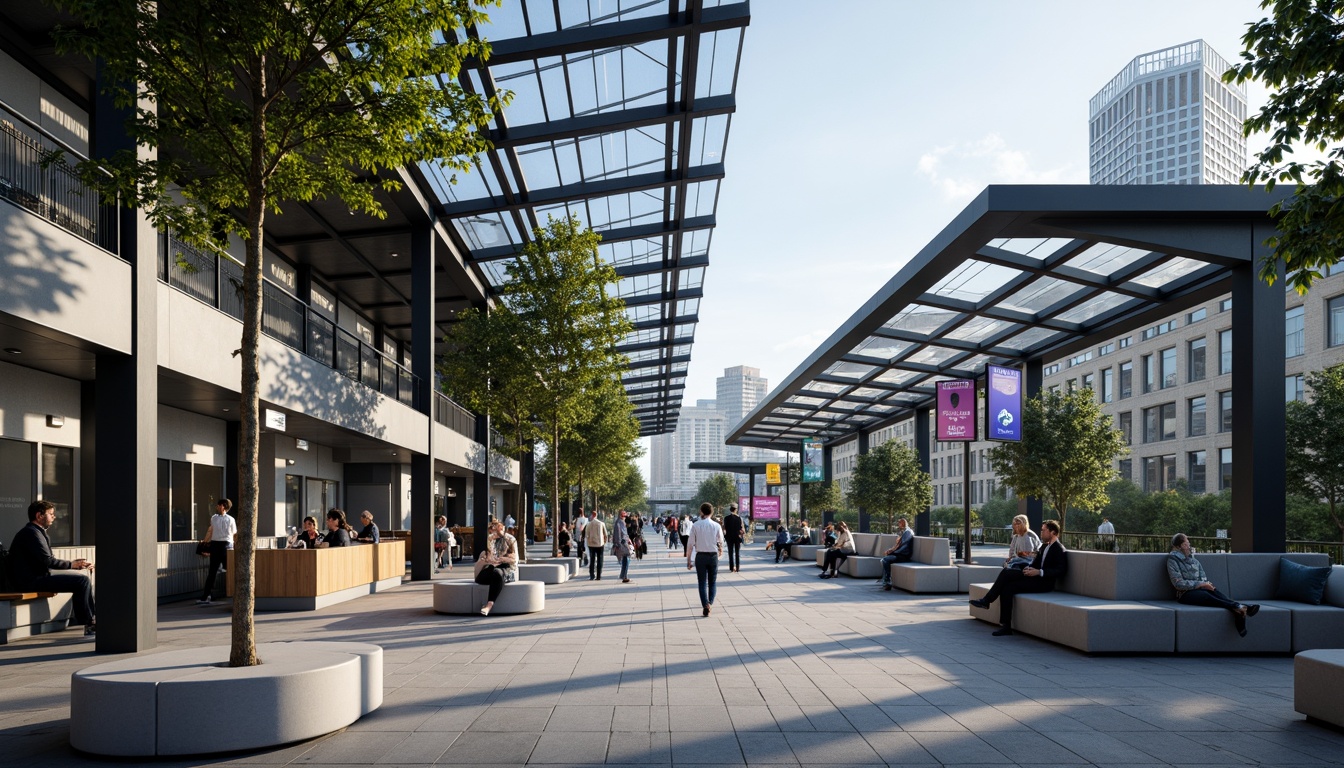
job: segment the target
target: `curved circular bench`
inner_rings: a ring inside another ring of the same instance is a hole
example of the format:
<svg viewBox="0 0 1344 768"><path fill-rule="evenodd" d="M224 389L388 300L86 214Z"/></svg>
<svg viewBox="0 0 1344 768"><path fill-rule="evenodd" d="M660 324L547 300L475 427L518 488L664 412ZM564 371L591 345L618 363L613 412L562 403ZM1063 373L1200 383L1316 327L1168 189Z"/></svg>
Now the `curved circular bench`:
<svg viewBox="0 0 1344 768"><path fill-rule="evenodd" d="M80 751L109 756L190 755L265 748L313 738L344 728L381 705L383 696L382 648L371 644L339 642L264 643L256 647L261 666L228 668L229 646L188 649L150 654L101 664L78 671L71 678L70 744Z"/></svg>
<svg viewBox="0 0 1344 768"><path fill-rule="evenodd" d="M560 584L566 582L570 576L568 565L561 563L529 563L517 565L519 580L525 581L529 580L542 582L548 585Z"/></svg>
<svg viewBox="0 0 1344 768"><path fill-rule="evenodd" d="M433 608L435 612L447 614L476 614L485 605L488 595L488 588L469 580L436 581L433 586ZM545 606L545 585L539 581L516 581L505 585L492 610L491 614L521 614L542 611Z"/></svg>
<svg viewBox="0 0 1344 768"><path fill-rule="evenodd" d="M578 576L580 568L579 564L580 560L576 557L538 557L526 559L528 564L563 564L568 568L570 578Z"/></svg>

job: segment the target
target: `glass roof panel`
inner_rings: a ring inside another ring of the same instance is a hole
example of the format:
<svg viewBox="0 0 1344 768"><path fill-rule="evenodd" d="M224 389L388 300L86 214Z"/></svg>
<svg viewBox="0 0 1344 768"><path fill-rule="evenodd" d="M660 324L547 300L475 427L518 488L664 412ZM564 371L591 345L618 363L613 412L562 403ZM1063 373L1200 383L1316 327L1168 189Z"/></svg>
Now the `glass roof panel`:
<svg viewBox="0 0 1344 768"><path fill-rule="evenodd" d="M904 362L938 366L955 357L964 354L962 351L944 347L930 345L909 356Z"/></svg>
<svg viewBox="0 0 1344 768"><path fill-rule="evenodd" d="M1130 264L1148 255L1153 252L1107 243L1097 243L1067 261L1067 265L1095 274L1109 277Z"/></svg>
<svg viewBox="0 0 1344 768"><path fill-rule="evenodd" d="M995 238L986 243L991 247L1030 257L1039 261L1043 260L1054 254L1071 241L1065 238Z"/></svg>
<svg viewBox="0 0 1344 768"><path fill-rule="evenodd" d="M879 382L896 386L900 386L926 375L920 372L894 369L885 371L874 378L872 381Z"/></svg>
<svg viewBox="0 0 1344 768"><path fill-rule="evenodd" d="M1152 288L1164 288L1171 283L1206 266L1206 262L1183 257L1177 257L1133 279L1133 282Z"/></svg>
<svg viewBox="0 0 1344 768"><path fill-rule="evenodd" d="M888 390L869 387L859 387L846 394L849 396L855 396L867 398L879 398L887 394Z"/></svg>
<svg viewBox="0 0 1344 768"><path fill-rule="evenodd" d="M814 380L800 388L807 391L831 394L836 394L849 389L851 385L832 382L827 382Z"/></svg>
<svg viewBox="0 0 1344 768"><path fill-rule="evenodd" d="M832 365L824 371L825 374L841 378L854 379L858 379L867 375L876 369L874 366L858 363L840 361Z"/></svg>
<svg viewBox="0 0 1344 768"><path fill-rule="evenodd" d="M837 400L830 403L827 407L832 408L849 411L857 410L862 404L858 403L841 400Z"/></svg>
<svg viewBox="0 0 1344 768"><path fill-rule="evenodd" d="M1017 324L995 319L980 317L973 317L962 325L944 334L944 338L972 342L980 342L1010 327L1017 327Z"/></svg>
<svg viewBox="0 0 1344 768"><path fill-rule="evenodd" d="M853 350L853 354L890 360L894 359L910 347L912 343L879 337L870 337Z"/></svg>
<svg viewBox="0 0 1344 768"><path fill-rule="evenodd" d="M1058 315L1058 319L1068 322L1083 323L1095 318L1104 313L1131 300L1130 297L1110 292L1103 292L1089 298L1080 304Z"/></svg>
<svg viewBox="0 0 1344 768"><path fill-rule="evenodd" d="M785 402L796 405L809 406L818 406L824 404L828 400L821 398L800 395L794 395Z"/></svg>
<svg viewBox="0 0 1344 768"><path fill-rule="evenodd" d="M894 317L884 327L920 334L927 337L960 314L952 311L916 304L908 307Z"/></svg>
<svg viewBox="0 0 1344 768"><path fill-rule="evenodd" d="M1000 346L1019 352L1029 351L1040 343L1063 335L1063 332L1043 327L1033 327L1001 343Z"/></svg>
<svg viewBox="0 0 1344 768"><path fill-rule="evenodd" d="M1039 277L1012 294L998 302L997 306L1006 309L1034 314L1078 294L1086 288L1078 284L1065 281L1052 277Z"/></svg>
<svg viewBox="0 0 1344 768"><path fill-rule="evenodd" d="M958 299L978 303L987 296L1023 274L1021 270L978 261L972 259L965 262L938 282L928 292L939 297Z"/></svg>

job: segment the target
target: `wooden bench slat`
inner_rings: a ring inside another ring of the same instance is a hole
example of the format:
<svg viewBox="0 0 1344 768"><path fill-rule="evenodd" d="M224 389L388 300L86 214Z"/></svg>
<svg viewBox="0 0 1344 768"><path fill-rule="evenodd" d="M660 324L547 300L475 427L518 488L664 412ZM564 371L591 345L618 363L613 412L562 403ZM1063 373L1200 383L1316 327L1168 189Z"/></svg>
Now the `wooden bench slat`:
<svg viewBox="0 0 1344 768"><path fill-rule="evenodd" d="M57 593L41 592L29 592L25 593L0 593L0 600L7 601L23 601L54 597Z"/></svg>

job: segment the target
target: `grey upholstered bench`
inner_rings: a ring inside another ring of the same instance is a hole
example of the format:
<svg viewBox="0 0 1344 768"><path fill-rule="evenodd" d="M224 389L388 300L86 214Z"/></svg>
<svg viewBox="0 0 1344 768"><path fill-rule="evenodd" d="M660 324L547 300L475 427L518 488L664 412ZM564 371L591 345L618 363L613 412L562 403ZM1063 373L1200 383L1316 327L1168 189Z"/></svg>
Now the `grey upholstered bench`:
<svg viewBox="0 0 1344 768"><path fill-rule="evenodd" d="M519 581L539 581L548 585L554 585L566 582L571 577L570 569L567 564L558 562L534 562L525 564L521 564L517 566Z"/></svg>
<svg viewBox="0 0 1344 768"><path fill-rule="evenodd" d="M1294 710L1307 716L1308 721L1317 721L1344 728L1344 696L1339 695L1344 686L1344 649L1319 649L1299 652L1294 659Z"/></svg>
<svg viewBox="0 0 1344 768"><path fill-rule="evenodd" d="M910 562L891 564L890 569L891 582L894 586L903 590L915 593L959 592L959 568L951 563L949 539L945 538L915 536L913 543L913 556Z"/></svg>

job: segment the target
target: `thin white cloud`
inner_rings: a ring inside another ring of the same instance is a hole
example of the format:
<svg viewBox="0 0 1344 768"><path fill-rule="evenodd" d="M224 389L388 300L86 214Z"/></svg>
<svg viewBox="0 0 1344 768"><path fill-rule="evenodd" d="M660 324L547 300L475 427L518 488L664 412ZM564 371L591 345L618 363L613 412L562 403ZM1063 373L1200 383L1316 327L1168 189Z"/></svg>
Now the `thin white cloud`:
<svg viewBox="0 0 1344 768"><path fill-rule="evenodd" d="M1010 147L1004 139L994 132L976 140L933 147L921 155L916 164L916 171L927 179L949 199L968 200L990 184L1039 184L1086 183L1086 176L1068 163L1050 168L1037 168L1029 153Z"/></svg>

